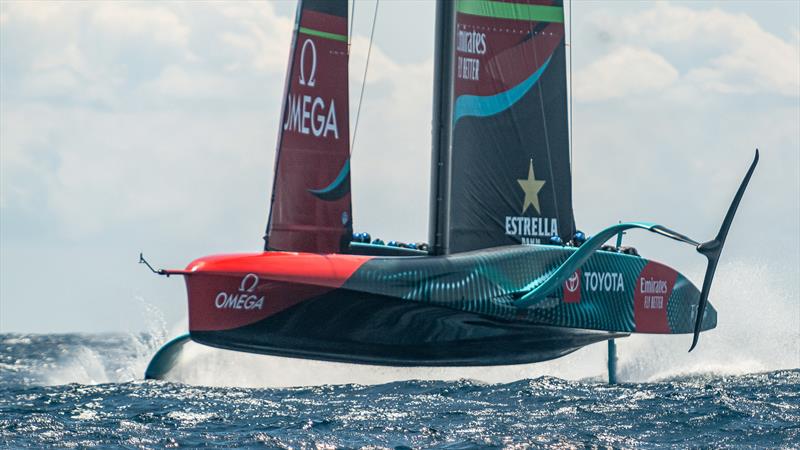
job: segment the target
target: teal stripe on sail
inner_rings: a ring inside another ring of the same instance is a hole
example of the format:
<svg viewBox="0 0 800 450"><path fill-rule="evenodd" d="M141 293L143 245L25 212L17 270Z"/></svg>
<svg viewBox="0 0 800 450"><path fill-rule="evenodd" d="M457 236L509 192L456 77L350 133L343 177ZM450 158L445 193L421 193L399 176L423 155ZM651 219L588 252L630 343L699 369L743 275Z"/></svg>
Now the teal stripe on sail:
<svg viewBox="0 0 800 450"><path fill-rule="evenodd" d="M461 95L456 99L453 116L453 124L455 125L460 118L467 116L485 117L497 114L507 109L522 98L539 79L548 66L551 59L549 57L540 68L524 81L508 90L491 96Z"/></svg>
<svg viewBox="0 0 800 450"><path fill-rule="evenodd" d="M335 180L325 187L320 189L307 189L307 191L324 201L333 201L338 200L346 194L350 192L350 185L349 181L350 169L350 160L347 159L337 176Z"/></svg>
<svg viewBox="0 0 800 450"><path fill-rule="evenodd" d="M457 11L461 13L493 18L532 21L563 23L564 19L563 7L558 6L536 5L510 3L487 0L458 0Z"/></svg>

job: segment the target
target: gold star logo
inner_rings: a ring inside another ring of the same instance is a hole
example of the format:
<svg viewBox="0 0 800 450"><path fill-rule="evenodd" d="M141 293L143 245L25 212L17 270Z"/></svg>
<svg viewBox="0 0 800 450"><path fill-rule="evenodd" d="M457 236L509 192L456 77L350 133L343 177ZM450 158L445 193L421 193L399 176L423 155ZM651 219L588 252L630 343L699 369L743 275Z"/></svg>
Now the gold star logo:
<svg viewBox="0 0 800 450"><path fill-rule="evenodd" d="M534 168L533 168L532 159L530 162L528 175L527 179L518 179L517 181L523 190L525 194L523 205L522 214L524 214L530 204L535 208L537 213L541 214L539 202L538 194L544 185L546 181L535 179Z"/></svg>

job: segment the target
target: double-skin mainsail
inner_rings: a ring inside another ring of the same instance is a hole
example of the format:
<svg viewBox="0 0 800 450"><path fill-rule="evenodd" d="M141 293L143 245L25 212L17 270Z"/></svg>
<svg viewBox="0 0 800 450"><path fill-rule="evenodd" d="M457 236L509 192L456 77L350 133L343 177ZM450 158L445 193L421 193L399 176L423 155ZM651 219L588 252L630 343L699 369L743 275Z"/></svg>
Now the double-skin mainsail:
<svg viewBox="0 0 800 450"><path fill-rule="evenodd" d="M559 0L520 0L508 1L460 0L456 2L439 2L437 13L437 39L434 122L434 141L430 228L429 237L434 254L447 254L505 245L546 243L553 234L568 239L574 231L571 191L563 3Z"/></svg>

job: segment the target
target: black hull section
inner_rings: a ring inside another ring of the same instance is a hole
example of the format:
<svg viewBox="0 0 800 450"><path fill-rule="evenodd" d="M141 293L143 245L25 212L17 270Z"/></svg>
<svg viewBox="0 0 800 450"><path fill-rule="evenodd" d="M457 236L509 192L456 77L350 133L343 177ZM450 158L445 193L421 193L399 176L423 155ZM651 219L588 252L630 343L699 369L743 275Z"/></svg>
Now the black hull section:
<svg viewBox="0 0 800 450"><path fill-rule="evenodd" d="M628 334L537 325L513 321L504 321L442 307L343 290L339 290L307 301L254 324L223 331L192 331L191 340L214 347L270 355L353 363L400 366L479 366L533 363L561 357L587 345Z"/></svg>

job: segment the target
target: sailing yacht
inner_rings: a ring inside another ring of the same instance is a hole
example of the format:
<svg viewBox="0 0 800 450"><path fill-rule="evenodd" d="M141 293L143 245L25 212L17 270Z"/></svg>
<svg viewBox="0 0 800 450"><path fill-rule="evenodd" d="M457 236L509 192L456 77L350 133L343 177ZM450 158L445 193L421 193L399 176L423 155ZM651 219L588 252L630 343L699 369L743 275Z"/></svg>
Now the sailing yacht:
<svg viewBox="0 0 800 450"><path fill-rule="evenodd" d="M146 378L161 378L169 369L182 345L190 340L213 347L261 354L354 363L402 366L473 366L519 364L556 359L587 345L636 333L693 334L693 349L700 333L716 327L717 312L708 302L708 294L730 224L758 160L758 151L715 238L702 243L656 223L639 222L615 224L588 238L575 229L569 144L564 12L561 0L437 0L429 237L427 246L386 245L354 233L351 201L348 84L348 0L299 0L289 59L275 161L275 170L263 251L202 257L180 270L158 270L158 274L183 276L188 290L189 333L170 342L158 352L148 368ZM629 229L643 229L693 246L710 261L700 289L675 269L608 242Z"/></svg>

